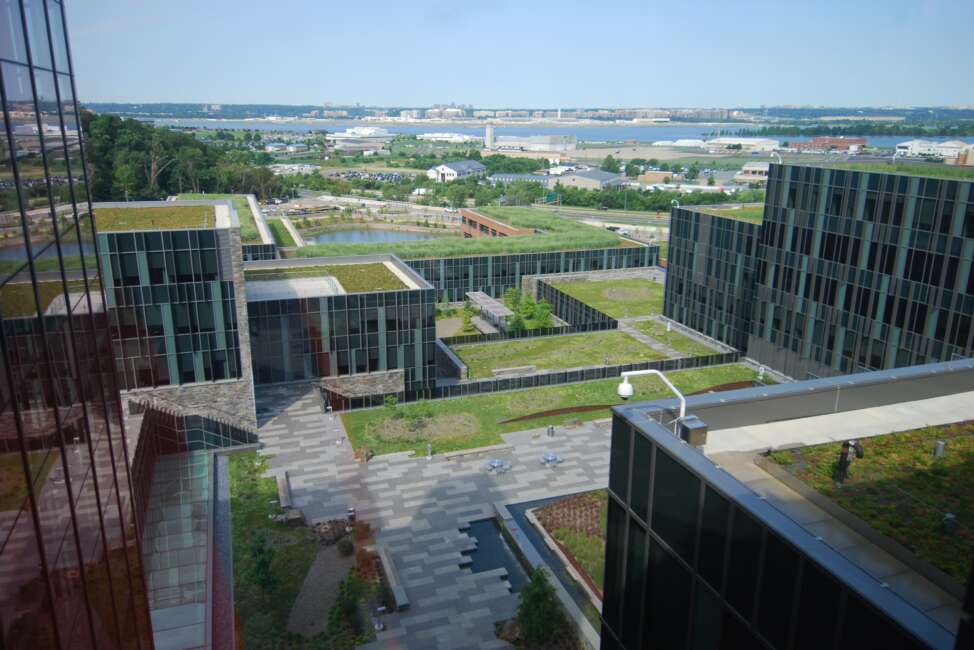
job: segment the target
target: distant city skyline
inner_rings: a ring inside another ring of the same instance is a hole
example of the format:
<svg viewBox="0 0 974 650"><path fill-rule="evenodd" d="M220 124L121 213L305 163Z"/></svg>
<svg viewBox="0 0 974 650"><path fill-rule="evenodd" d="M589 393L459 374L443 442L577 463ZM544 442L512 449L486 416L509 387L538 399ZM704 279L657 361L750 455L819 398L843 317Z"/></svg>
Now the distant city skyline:
<svg viewBox="0 0 974 650"><path fill-rule="evenodd" d="M962 62L968 58L966 31L974 19L974 3L958 0L833 2L792 6L763 0L732 6L707 0L687 6L628 1L607 5L548 2L463 5L442 1L370 4L367 16L355 5L329 6L285 0L275 3L175 0L169 3L136 5L124 0L104 0L98 3L66 2L80 99L87 102L179 102L244 104L423 106L454 103L486 108L835 106L840 107L968 106L974 104L974 75Z"/></svg>

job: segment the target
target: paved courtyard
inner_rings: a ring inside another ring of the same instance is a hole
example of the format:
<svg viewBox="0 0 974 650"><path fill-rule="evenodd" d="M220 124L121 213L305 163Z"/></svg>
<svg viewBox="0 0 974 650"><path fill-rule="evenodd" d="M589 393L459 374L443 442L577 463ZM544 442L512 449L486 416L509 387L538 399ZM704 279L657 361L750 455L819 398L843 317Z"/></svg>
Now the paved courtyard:
<svg viewBox="0 0 974 650"><path fill-rule="evenodd" d="M304 387L276 387L259 391L258 408L270 410L262 419L259 432L272 468L289 472L294 505L301 508L309 522L346 516L348 507L355 507L358 517L379 530L375 541L387 545L411 604L407 611L386 617L387 628L372 646L378 648L475 648L508 647L494 637L494 622L514 615L518 596L510 593L499 571L474 573L465 567L462 552L476 545L462 530L468 522L494 517L494 503L515 503L599 488L607 486L610 428L607 420L567 428L559 426L553 439L539 429L503 435L506 445L484 456L455 459L435 455L431 461L402 454L383 455L364 465L354 461L349 441L335 444L345 436L339 417L322 413L317 393ZM493 456L511 463L511 470L503 474L487 473L485 463ZM551 469L538 461L547 450L559 454L565 461Z"/></svg>

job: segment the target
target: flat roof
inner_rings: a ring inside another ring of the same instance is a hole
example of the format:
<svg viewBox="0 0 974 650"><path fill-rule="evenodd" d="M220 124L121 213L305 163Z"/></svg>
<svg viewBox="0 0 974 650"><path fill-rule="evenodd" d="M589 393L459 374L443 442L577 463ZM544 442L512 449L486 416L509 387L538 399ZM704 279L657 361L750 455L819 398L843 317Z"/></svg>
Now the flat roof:
<svg viewBox="0 0 974 650"><path fill-rule="evenodd" d="M147 231L160 230L189 230L226 228L239 223L235 211L229 201L148 201L126 202L101 202L93 205L95 223L97 231L103 232Z"/></svg>
<svg viewBox="0 0 974 650"><path fill-rule="evenodd" d="M276 300L404 290L431 289L431 285L399 259L392 256L356 256L337 258L295 258L244 263L244 272L248 301Z"/></svg>
<svg viewBox="0 0 974 650"><path fill-rule="evenodd" d="M475 304L499 318L505 318L513 316L515 313L500 301L481 291L466 292L466 296Z"/></svg>
<svg viewBox="0 0 974 650"><path fill-rule="evenodd" d="M818 167L825 169L832 169L923 177L945 180L974 181L974 167L932 163L912 162L878 162L841 162L826 164L793 165L798 166Z"/></svg>
<svg viewBox="0 0 974 650"><path fill-rule="evenodd" d="M750 223L759 224L763 223L764 204L752 204L750 205L726 206L727 207L702 205L688 206L680 206L690 210L709 215L729 218Z"/></svg>
<svg viewBox="0 0 974 650"><path fill-rule="evenodd" d="M869 537L858 532L833 513L825 511L756 465L752 460L759 452L820 444L840 442L974 419L974 360L954 361L687 397L687 413L698 416L709 428L706 444L701 451L682 442L656 421L660 414L669 422L679 403L673 399L614 407L614 412L632 423L642 432L770 528L931 647L952 648L959 614L959 598L929 579L913 565L895 559L876 539L882 537L876 530Z"/></svg>

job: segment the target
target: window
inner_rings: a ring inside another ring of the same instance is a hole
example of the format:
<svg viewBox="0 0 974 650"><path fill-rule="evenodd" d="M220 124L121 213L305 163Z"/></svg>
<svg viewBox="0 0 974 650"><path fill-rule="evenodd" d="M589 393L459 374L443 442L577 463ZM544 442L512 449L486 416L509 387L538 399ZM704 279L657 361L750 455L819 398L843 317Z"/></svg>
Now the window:
<svg viewBox="0 0 974 650"><path fill-rule="evenodd" d="M652 529L682 557L688 562L692 561L697 519L697 507L699 496L700 480L658 447L654 472Z"/></svg>

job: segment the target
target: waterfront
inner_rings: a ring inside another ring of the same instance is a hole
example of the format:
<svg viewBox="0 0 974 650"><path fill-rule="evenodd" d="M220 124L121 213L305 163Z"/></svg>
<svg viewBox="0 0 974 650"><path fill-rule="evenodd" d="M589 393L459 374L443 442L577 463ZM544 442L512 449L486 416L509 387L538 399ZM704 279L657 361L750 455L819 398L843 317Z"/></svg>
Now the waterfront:
<svg viewBox="0 0 974 650"><path fill-rule="evenodd" d="M755 129L761 125L740 123L710 124L609 125L575 124L555 125L549 123L538 125L494 125L494 136L575 135L580 142L634 142L649 143L663 140L690 139L705 139L722 135L729 136L744 128ZM151 121L158 126L199 129L247 129L261 131L311 132L324 130L335 132L358 126L380 126L395 134L415 135L434 132L444 132L483 137L485 126L456 123L403 124L393 123L374 124L370 122L317 120L313 121L277 121L158 118ZM870 146L889 148L918 136L866 136ZM784 142L800 142L810 140L812 136L766 136ZM939 142L954 139L974 144L974 138L927 137L923 138ZM849 137L858 137L851 133Z"/></svg>

